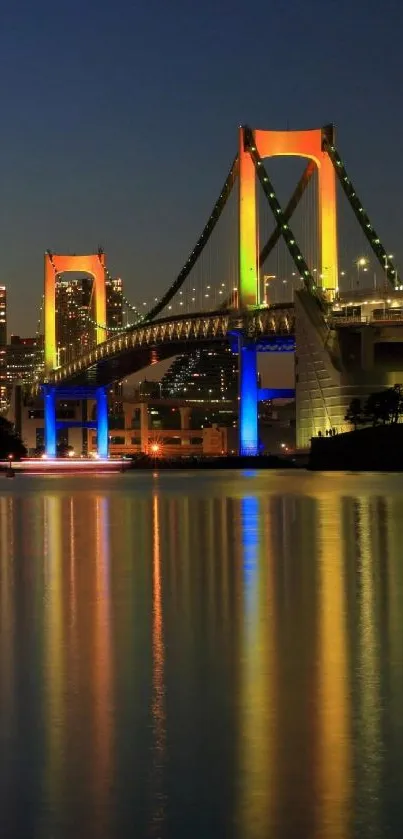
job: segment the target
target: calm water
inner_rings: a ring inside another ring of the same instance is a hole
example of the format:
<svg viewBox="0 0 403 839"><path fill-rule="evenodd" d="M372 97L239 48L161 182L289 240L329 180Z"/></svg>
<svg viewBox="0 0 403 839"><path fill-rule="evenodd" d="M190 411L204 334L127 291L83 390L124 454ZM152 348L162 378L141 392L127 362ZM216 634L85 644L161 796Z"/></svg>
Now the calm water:
<svg viewBox="0 0 403 839"><path fill-rule="evenodd" d="M13 482L0 478L0 836L42 839L154 837L173 839L224 839L402 837L403 831L403 475L208 473L85 477L17 477Z"/></svg>

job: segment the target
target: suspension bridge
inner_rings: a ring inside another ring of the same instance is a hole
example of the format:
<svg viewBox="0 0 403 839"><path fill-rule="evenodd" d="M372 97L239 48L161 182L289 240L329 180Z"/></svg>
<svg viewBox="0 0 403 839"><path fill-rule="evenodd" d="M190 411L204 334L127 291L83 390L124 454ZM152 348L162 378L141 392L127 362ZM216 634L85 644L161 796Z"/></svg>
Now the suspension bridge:
<svg viewBox="0 0 403 839"><path fill-rule="evenodd" d="M384 247L361 202L336 147L332 124L318 129L303 131L254 130L247 126L240 127L238 151L205 226L180 271L167 290L148 307L129 305L133 321L113 331L106 326L105 282L108 275L104 251L84 256L45 253L44 318L44 375L40 383L45 403L45 450L50 458L56 454L56 429L68 424L56 422L56 400L96 398L98 452L101 457L108 456L108 411L106 387L151 363L225 340L239 356L239 452L253 456L259 452L258 403L262 395L258 386L257 357L260 352L295 352L295 384L297 415L297 445L305 448L319 429L341 428L350 399L386 385L403 370L402 289L393 259ZM81 353L61 364L57 358L55 293L58 275L67 272L87 272L93 279L92 316L88 313L93 339ZM344 261L348 236L340 224L339 203L343 195L363 247L379 271L363 301L360 269L367 260L359 261L350 288L342 287L346 271L340 270L340 252ZM276 157L298 157L307 161L288 201L282 204L265 161Z"/></svg>

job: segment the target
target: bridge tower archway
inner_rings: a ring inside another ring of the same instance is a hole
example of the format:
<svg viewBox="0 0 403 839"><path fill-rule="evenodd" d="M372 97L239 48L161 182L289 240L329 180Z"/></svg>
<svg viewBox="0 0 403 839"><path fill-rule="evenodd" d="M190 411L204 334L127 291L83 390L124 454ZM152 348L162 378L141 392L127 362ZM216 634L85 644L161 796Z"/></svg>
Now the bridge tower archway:
<svg viewBox="0 0 403 839"><path fill-rule="evenodd" d="M255 130L252 132L256 148L261 158L277 156L293 156L311 159L316 165L318 172L319 224L322 288L333 296L338 286L336 179L333 163L324 148L324 139L329 140L329 134L333 134L333 125L318 129L294 131ZM239 307L256 306L259 302L259 253L256 190L256 175L254 163L245 140L245 128L241 125L239 137Z"/></svg>
<svg viewBox="0 0 403 839"><path fill-rule="evenodd" d="M58 274L75 272L88 274L93 278L94 286L96 333L97 345L105 340L105 331L101 326L106 324L106 314L105 253L100 250L96 253L85 255L66 255L54 254L49 251L45 252L44 279L44 302L45 320L44 349L45 377L57 367L56 338L56 282Z"/></svg>

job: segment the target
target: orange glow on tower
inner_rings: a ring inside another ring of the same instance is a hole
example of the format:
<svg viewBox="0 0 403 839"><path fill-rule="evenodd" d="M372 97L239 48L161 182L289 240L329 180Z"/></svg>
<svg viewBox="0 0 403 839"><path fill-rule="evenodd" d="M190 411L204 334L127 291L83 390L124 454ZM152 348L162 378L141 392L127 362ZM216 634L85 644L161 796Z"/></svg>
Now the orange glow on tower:
<svg viewBox="0 0 403 839"><path fill-rule="evenodd" d="M258 304L258 278L259 274L258 259L257 213L256 202L256 180L254 163L249 153L244 147L244 132L241 126L239 142L239 234L240 238L239 251L240 280L238 304L239 308Z"/></svg>
<svg viewBox="0 0 403 839"><path fill-rule="evenodd" d="M336 188L336 176L330 157L321 147L326 129L320 128L306 131L283 131L255 130L253 134L257 150L261 158L277 156L296 156L313 159L318 171L319 212L322 288L333 296L338 285L337 228ZM239 290L240 306L258 305L258 242L256 216L256 190L254 166L249 153L244 151L244 129L240 128L239 171L240 184L239 189L240 272Z"/></svg>
<svg viewBox="0 0 403 839"><path fill-rule="evenodd" d="M105 340L105 331L101 326L106 324L106 298L105 275L105 254L101 251L95 254L83 255L64 255L45 253L44 291L45 323L45 340L44 344L45 364L45 376L57 366L56 341L56 313L55 302L56 280L58 274L69 272L84 272L93 277L94 283L95 309L95 319L97 324L96 331L97 345Z"/></svg>

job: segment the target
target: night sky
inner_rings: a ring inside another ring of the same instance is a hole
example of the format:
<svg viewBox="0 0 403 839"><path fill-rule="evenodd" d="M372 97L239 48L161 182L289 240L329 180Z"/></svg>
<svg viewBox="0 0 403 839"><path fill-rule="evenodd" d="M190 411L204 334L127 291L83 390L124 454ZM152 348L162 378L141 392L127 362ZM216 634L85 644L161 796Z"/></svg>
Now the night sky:
<svg viewBox="0 0 403 839"><path fill-rule="evenodd" d="M403 9L400 0L305 0L239 2L235 0L173 1L88 0L17 0L1 7L0 48L2 104L1 157L1 280L9 289L10 329L21 334L34 333L42 288L43 252L47 247L60 252L91 252L101 243L107 252L110 273L124 277L128 297L137 303L148 286L161 293L177 273L202 228L236 150L238 124L247 122L255 127L282 128L316 127L332 120L337 126L338 145L367 209L387 247L403 260L401 237L401 196L403 185L402 47Z"/></svg>

